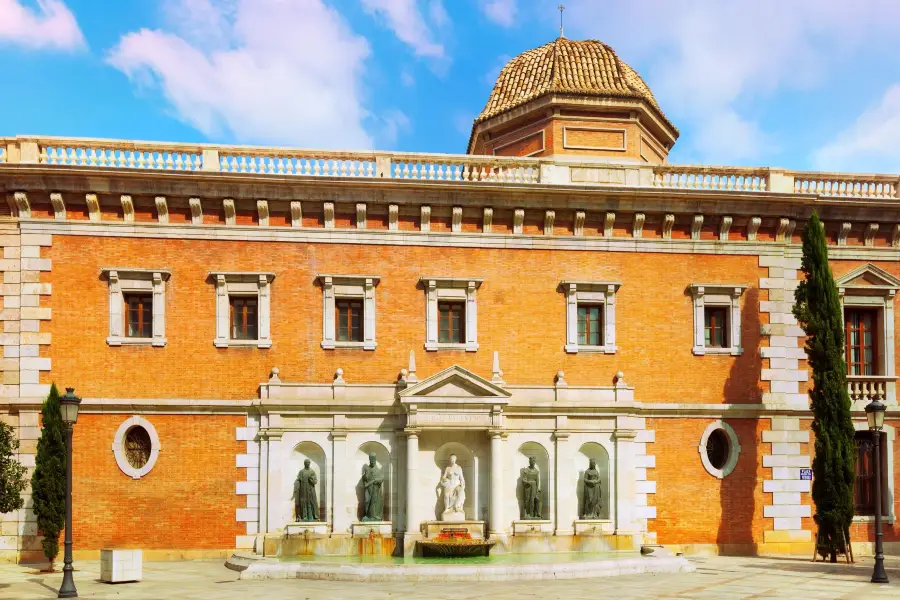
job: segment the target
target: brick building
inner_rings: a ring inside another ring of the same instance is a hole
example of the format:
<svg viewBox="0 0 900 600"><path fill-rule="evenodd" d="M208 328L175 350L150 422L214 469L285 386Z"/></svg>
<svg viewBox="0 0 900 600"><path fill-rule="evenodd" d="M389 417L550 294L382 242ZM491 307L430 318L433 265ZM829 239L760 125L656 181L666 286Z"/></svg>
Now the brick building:
<svg viewBox="0 0 900 600"><path fill-rule="evenodd" d="M0 138L0 186L8 199L0 218L3 282L0 418L17 427L22 463L33 468L40 405L52 381L84 397L74 441L74 541L77 556L95 556L101 547L141 547L153 558L223 555L236 548L277 551L288 525L294 523L293 481L306 458L317 473L321 522L310 530L322 552L351 553L361 531L359 469L373 453L385 474L384 523L375 528L408 552L440 515L435 489L451 453L456 455L467 479L465 513L508 551L527 551L535 537L552 549L633 548L652 541L697 553L811 552L814 525L807 470L812 449L803 335L790 312L800 264L799 230L814 207L826 223L832 267L844 302L853 417L861 442L868 436L862 407L877 394L889 404L884 462L888 552L897 549L894 457L897 416L894 302L900 283L899 177L749 168L670 165L665 158L679 135L639 75L601 42L560 39L515 58L504 68L462 156L24 137ZM29 497L24 510L1 516L0 557L25 561L41 553ZM873 539L873 463L863 444L857 467L857 552ZM541 521L522 522L519 472L533 456L541 472ZM602 515L583 519L583 473L592 458L601 469Z"/></svg>

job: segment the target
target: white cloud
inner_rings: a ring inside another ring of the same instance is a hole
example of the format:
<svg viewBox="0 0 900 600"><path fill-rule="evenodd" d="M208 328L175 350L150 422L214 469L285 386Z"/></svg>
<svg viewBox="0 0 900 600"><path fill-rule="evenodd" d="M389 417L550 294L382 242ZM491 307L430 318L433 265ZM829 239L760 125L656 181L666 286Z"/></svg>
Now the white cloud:
<svg viewBox="0 0 900 600"><path fill-rule="evenodd" d="M418 56L433 58L444 58L444 46L435 41L433 32L426 22L416 0L361 0L364 10L370 14L383 18L399 40L411 47ZM439 27L445 26L449 20L440 0L432 0L430 4L429 17Z"/></svg>
<svg viewBox="0 0 900 600"><path fill-rule="evenodd" d="M401 133L407 133L411 131L411 123L407 116L399 110L390 110L385 112L381 120L381 126L380 137L386 145L391 146L395 144L398 138Z"/></svg>
<svg viewBox="0 0 900 600"><path fill-rule="evenodd" d="M85 47L85 40L74 16L67 6L61 0L38 0L35 8L26 7L17 0L0 0L0 43L6 42L32 49L45 49L76 50Z"/></svg>
<svg viewBox="0 0 900 600"><path fill-rule="evenodd" d="M415 84L415 79L411 72L405 70L401 72L400 78L401 84L405 87L413 87Z"/></svg>
<svg viewBox="0 0 900 600"><path fill-rule="evenodd" d="M515 20L517 15L517 0L488 0L480 5L486 17L495 23L504 27L511 27L515 24Z"/></svg>
<svg viewBox="0 0 900 600"><path fill-rule="evenodd" d="M239 141L323 147L370 148L374 140L365 125L379 128L378 118L369 114L363 105L361 80L370 50L366 40L352 32L340 14L319 0L172 0L167 9L172 31L142 29L123 36L107 57L109 62L138 84L150 83L159 87L178 118L209 136L229 135Z"/></svg>
<svg viewBox="0 0 900 600"><path fill-rule="evenodd" d="M855 122L837 135L832 141L815 152L811 158L815 168L821 170L837 170L871 172L900 172L900 103L900 84L894 84L884 94L877 104L866 109Z"/></svg>
<svg viewBox="0 0 900 600"><path fill-rule="evenodd" d="M601 3L590 0L570 0L566 14L566 30L572 36L597 37L613 46L625 61L639 67L667 114L693 134L676 147L688 145L691 154L704 161L719 163L757 159L770 149L766 142L772 138L751 114L754 102L783 90L809 88L848 64L855 52L866 46L870 50L882 43L885 52L891 52L898 40L895 23L900 19L900 4L894 0L861 0L851 3L841 0L732 0L695 0L688 3L659 0ZM727 135L740 142L730 151ZM720 132L721 124L731 124ZM852 77L850 68L844 77Z"/></svg>

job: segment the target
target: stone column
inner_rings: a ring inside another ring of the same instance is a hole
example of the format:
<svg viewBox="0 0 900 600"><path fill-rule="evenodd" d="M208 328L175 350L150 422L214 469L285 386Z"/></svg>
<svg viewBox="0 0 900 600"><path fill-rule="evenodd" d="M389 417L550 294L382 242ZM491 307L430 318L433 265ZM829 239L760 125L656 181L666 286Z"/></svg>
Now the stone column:
<svg viewBox="0 0 900 600"><path fill-rule="evenodd" d="M493 430L489 432L491 440L491 470L489 516L489 533L491 537L505 537L506 533L503 512L503 490L504 486L503 477L503 431Z"/></svg>
<svg viewBox="0 0 900 600"><path fill-rule="evenodd" d="M345 480L352 472L347 460L347 432L343 430L333 430L332 435L333 446L331 479L332 489L332 535L339 535L350 534L351 524L355 516L353 501L348 497L347 488Z"/></svg>
<svg viewBox="0 0 900 600"><path fill-rule="evenodd" d="M268 516L269 512L268 508L269 462L269 436L264 432L260 434L259 449L259 536L264 535L268 530ZM264 419L267 416L263 415Z"/></svg>
<svg viewBox="0 0 900 600"><path fill-rule="evenodd" d="M578 503L576 490L572 483L571 471L573 466L573 461L570 455L569 432L555 432L554 436L556 449L555 482L556 503L555 526L555 535L560 536L574 535L574 522L578 517Z"/></svg>
<svg viewBox="0 0 900 600"><path fill-rule="evenodd" d="M415 552L415 542L421 538L421 524L416 505L417 501L416 492L419 447L418 440L419 430L407 430L406 461L406 491L405 495L406 511L406 526L404 536L404 556L412 556Z"/></svg>
<svg viewBox="0 0 900 600"><path fill-rule="evenodd" d="M635 512L634 499L635 493L636 467L634 457L634 441L637 433L632 430L618 430L614 432L615 446L615 473L616 481L615 502L611 511L617 534L627 535L636 533L638 529Z"/></svg>

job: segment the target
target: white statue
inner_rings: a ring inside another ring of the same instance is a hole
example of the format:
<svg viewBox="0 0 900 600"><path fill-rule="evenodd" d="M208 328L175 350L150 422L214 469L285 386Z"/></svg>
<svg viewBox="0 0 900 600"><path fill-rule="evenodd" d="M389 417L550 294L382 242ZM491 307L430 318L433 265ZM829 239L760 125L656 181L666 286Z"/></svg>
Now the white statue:
<svg viewBox="0 0 900 600"><path fill-rule="evenodd" d="M450 463L445 469L440 484L443 490L444 510L442 514L442 521L461 521L465 520L464 508L465 498L465 481L462 468L456 463L457 459L456 455L450 455Z"/></svg>

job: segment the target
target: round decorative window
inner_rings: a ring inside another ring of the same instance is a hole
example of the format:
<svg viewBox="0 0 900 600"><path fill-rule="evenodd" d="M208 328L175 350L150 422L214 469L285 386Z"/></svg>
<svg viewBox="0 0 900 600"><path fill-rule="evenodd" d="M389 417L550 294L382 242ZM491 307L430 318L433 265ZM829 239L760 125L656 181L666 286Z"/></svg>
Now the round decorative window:
<svg viewBox="0 0 900 600"><path fill-rule="evenodd" d="M730 474L736 466L741 449L737 436L731 426L721 420L712 422L705 430L701 438L698 450L700 454L701 462L708 473L720 479Z"/></svg>
<svg viewBox="0 0 900 600"><path fill-rule="evenodd" d="M148 473L155 465L161 446L155 427L146 419L140 416L132 416L119 426L112 444L112 448L116 462L122 472L134 479L139 479Z"/></svg>

